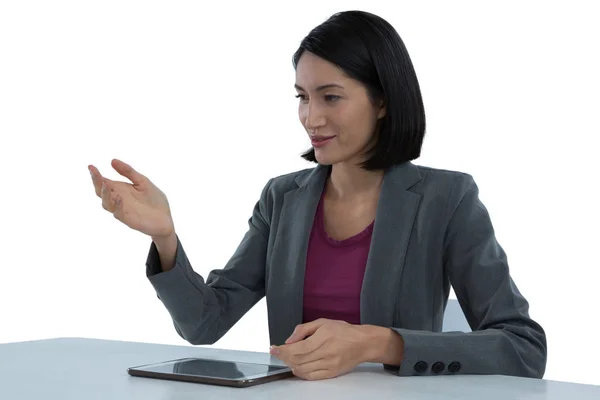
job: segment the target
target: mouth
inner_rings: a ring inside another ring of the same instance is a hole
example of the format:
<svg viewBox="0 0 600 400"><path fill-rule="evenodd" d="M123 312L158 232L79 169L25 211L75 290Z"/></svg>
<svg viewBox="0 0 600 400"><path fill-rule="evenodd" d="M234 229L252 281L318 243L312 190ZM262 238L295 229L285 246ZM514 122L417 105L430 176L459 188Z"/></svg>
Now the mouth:
<svg viewBox="0 0 600 400"><path fill-rule="evenodd" d="M333 139L336 137L334 136L322 136L318 135L320 136L310 136L312 146L316 148L323 147Z"/></svg>

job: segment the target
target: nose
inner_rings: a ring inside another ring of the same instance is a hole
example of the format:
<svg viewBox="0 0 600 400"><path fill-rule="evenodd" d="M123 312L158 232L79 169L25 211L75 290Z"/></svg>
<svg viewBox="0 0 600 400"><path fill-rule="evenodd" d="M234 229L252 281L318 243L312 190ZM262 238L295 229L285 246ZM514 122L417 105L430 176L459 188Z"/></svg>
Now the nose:
<svg viewBox="0 0 600 400"><path fill-rule="evenodd" d="M326 119L323 111L319 105L309 100L307 104L304 105L300 112L300 116L303 123L306 129L311 130L315 130L325 125L326 123Z"/></svg>

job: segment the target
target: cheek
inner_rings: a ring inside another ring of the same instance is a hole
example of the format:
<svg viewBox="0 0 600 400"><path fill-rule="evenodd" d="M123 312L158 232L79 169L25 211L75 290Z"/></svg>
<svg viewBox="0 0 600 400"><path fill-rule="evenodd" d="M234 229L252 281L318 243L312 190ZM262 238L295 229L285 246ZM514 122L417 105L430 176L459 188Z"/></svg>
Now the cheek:
<svg viewBox="0 0 600 400"><path fill-rule="evenodd" d="M355 118L356 119L352 119L352 123L345 124L345 126L339 128L343 133L339 139L339 145L347 151L354 153L355 152L361 152L371 142L373 135L369 127L365 122Z"/></svg>
<svg viewBox="0 0 600 400"><path fill-rule="evenodd" d="M304 125L306 118L306 108L301 105L299 105L298 110L298 117L300 122L304 127Z"/></svg>
<svg viewBox="0 0 600 400"><path fill-rule="evenodd" d="M345 142L352 143L357 145L369 139L371 135L370 128L370 120L366 116L352 108L349 107L340 109L335 119L339 129L343 133L342 136Z"/></svg>

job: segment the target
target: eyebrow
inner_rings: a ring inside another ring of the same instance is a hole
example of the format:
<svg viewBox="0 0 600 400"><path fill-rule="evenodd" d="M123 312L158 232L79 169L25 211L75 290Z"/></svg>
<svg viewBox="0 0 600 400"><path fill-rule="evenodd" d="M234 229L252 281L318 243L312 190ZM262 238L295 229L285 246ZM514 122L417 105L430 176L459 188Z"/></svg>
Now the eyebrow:
<svg viewBox="0 0 600 400"><path fill-rule="evenodd" d="M344 87L338 84L336 84L330 83L332 84L327 84L319 86L316 89L316 91L321 91L326 89L335 88L344 89ZM302 91L306 91L305 89L300 86L296 84L294 84L294 87L298 90Z"/></svg>

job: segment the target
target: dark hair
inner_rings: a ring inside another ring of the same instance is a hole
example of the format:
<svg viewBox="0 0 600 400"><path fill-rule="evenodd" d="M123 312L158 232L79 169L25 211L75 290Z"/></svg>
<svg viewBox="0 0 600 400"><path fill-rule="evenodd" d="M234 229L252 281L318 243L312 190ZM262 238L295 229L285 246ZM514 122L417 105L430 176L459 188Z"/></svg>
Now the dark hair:
<svg viewBox="0 0 600 400"><path fill-rule="evenodd" d="M379 122L376 129L377 137L373 147L368 150L369 157L361 166L368 170L386 169L394 165L413 160L419 157L425 133L425 113L419 85L409 54L399 34L389 23L380 17L370 13L361 11L347 11L334 14L326 21L313 29L302 41L293 58L293 64L296 69L302 54L307 51L338 66L350 77L361 82L366 86L370 99L374 102L383 100L386 107L386 114ZM301 155L308 161L317 162L313 148Z"/></svg>

